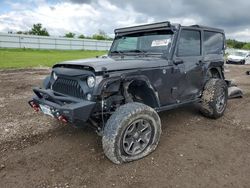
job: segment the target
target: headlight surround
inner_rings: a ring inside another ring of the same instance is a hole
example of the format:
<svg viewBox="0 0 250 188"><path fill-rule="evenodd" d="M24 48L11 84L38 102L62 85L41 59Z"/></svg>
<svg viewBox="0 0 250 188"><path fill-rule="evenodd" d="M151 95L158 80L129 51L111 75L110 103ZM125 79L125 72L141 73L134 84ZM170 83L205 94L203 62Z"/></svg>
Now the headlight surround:
<svg viewBox="0 0 250 188"><path fill-rule="evenodd" d="M54 80L57 80L58 77L54 71L52 74Z"/></svg>
<svg viewBox="0 0 250 188"><path fill-rule="evenodd" d="M95 83L96 81L94 76L89 76L87 79L87 84L89 88L93 88L95 85Z"/></svg>

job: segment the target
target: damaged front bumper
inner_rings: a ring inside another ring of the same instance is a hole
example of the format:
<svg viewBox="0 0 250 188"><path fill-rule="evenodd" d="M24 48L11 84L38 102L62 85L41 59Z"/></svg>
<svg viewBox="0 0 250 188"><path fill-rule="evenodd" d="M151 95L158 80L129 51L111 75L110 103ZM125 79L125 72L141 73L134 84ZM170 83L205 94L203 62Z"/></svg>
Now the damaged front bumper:
<svg viewBox="0 0 250 188"><path fill-rule="evenodd" d="M29 101L30 106L36 111L41 111L45 114L49 115L56 118L61 121L66 122L72 123L85 122L88 120L94 107L96 103L94 102L76 98L61 94L53 91L54 90L46 89L34 88L33 90L35 94L35 95L31 101Z"/></svg>

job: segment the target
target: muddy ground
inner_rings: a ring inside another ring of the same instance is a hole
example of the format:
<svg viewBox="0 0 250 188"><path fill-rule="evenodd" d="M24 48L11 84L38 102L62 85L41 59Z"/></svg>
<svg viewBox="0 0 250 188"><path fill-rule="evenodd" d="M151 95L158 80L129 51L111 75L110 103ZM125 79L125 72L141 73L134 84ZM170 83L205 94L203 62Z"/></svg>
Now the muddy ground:
<svg viewBox="0 0 250 188"><path fill-rule="evenodd" d="M250 66L237 66L229 65L226 71L227 78L233 79L244 91L245 95L243 99L230 100L225 116L218 120L210 120L200 115L196 108L189 106L179 109L168 111L160 114L163 130L160 143L156 151L145 159L119 166L112 164L103 154L100 137L95 134L91 128L79 129L58 123L57 121L41 114L37 114L30 109L27 102L32 95L31 88L41 83L44 76L49 73L49 69L43 69L0 71L0 187L86 187L189 187L250 187L250 77L245 74L245 70L250 70Z"/></svg>

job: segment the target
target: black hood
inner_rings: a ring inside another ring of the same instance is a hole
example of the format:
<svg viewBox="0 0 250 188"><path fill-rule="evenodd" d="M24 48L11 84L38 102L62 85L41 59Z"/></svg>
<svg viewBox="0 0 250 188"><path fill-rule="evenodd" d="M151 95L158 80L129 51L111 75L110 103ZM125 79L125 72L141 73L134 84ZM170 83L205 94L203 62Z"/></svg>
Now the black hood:
<svg viewBox="0 0 250 188"><path fill-rule="evenodd" d="M142 57L144 58L136 57L131 57L127 56L129 57L119 58L103 57L87 59L81 59L77 60L65 61L55 65L54 67L59 67L65 65L69 65L86 66L92 68L97 72L103 71L103 68L106 68L107 71L124 70L136 69L141 68L157 67L162 66L167 64L167 60L162 58L156 57Z"/></svg>

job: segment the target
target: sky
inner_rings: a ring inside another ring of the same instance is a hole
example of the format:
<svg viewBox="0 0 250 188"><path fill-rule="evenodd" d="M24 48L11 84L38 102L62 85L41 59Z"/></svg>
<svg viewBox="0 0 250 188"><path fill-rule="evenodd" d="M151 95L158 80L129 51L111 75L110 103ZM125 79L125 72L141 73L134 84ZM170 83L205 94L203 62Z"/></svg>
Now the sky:
<svg viewBox="0 0 250 188"><path fill-rule="evenodd" d="M13 32L30 30L33 24L40 23L47 29L51 36L62 36L68 32L72 32L78 35L82 34L90 36L102 29L112 38L114 29L117 28L162 21L169 21L173 23L179 23L183 25L188 25L197 24L221 28L225 30L227 38L250 42L250 0L209 0L204 1L200 0L0 0L0 32L6 32L11 31Z"/></svg>

